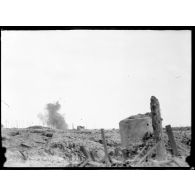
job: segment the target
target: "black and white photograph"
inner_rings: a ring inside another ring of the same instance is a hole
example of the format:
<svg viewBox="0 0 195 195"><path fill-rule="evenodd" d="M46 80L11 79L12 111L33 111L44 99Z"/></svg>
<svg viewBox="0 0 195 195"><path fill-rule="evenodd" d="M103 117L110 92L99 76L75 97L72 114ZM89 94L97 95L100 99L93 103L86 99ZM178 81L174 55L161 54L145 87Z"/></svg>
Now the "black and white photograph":
<svg viewBox="0 0 195 195"><path fill-rule="evenodd" d="M191 165L189 158L191 151L191 88L192 74L191 29L168 30L156 29L106 28L87 28L77 27L70 29L30 29L26 30L1 28L1 143L5 157L4 168L30 168L101 169L148 169L152 168L183 169L190 169Z"/></svg>

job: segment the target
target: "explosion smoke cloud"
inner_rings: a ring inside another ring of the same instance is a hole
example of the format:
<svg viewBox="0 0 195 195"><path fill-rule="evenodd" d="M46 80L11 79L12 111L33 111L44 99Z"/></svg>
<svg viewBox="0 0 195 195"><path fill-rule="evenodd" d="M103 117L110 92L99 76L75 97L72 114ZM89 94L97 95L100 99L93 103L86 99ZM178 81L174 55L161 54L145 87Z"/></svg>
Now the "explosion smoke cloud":
<svg viewBox="0 0 195 195"><path fill-rule="evenodd" d="M58 111L60 110L61 106L58 101L55 103L48 103L46 106L46 110L47 112L45 116L41 114L38 115L38 116L42 122L47 124L49 126L53 127L57 129L61 129L64 130L68 129L68 126L64 118Z"/></svg>

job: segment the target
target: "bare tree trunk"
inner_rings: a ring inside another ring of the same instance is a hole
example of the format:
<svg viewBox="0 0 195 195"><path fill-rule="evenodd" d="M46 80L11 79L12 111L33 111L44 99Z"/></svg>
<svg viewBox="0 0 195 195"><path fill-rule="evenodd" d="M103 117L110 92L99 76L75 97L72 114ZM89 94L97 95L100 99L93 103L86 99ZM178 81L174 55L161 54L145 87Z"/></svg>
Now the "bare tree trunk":
<svg viewBox="0 0 195 195"><path fill-rule="evenodd" d="M165 160L166 158L166 153L165 146L163 141L162 130L162 120L160 112L160 107L158 99L152 95L150 105L152 118L152 122L154 133L154 135L157 143L158 141L159 143L156 149L157 151L157 159L160 160Z"/></svg>

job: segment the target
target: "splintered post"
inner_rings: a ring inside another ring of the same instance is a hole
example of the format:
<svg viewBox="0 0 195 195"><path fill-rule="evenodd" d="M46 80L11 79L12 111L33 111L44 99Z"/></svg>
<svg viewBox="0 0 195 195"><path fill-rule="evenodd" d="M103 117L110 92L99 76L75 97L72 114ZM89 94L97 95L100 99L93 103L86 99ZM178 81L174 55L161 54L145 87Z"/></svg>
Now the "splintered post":
<svg viewBox="0 0 195 195"><path fill-rule="evenodd" d="M104 129L101 129L102 140L103 142L105 154L106 161L108 164L109 166L110 162L110 159L108 153L107 147L107 143L105 138Z"/></svg>
<svg viewBox="0 0 195 195"><path fill-rule="evenodd" d="M178 154L177 146L174 138L173 132L171 126L172 125L168 125L167 124L166 129L169 139L173 154L173 155L177 156Z"/></svg>

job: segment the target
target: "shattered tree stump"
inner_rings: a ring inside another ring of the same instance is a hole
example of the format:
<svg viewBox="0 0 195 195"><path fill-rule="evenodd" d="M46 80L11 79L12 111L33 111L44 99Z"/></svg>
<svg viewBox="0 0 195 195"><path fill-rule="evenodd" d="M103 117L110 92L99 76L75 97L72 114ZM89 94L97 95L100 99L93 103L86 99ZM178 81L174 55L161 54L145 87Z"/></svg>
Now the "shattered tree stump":
<svg viewBox="0 0 195 195"><path fill-rule="evenodd" d="M107 143L105 138L104 129L101 129L101 134L104 147L105 157L106 162L109 167L111 165L111 161L110 157L108 153L107 147Z"/></svg>
<svg viewBox="0 0 195 195"><path fill-rule="evenodd" d="M157 155L157 160L165 160L166 158L166 153L165 146L163 141L162 130L162 120L160 111L160 107L158 99L152 95L150 105L151 111L152 123L154 134L154 136L157 144L159 141L159 143L156 149Z"/></svg>
<svg viewBox="0 0 195 195"><path fill-rule="evenodd" d="M178 156L180 154L178 152L176 143L174 137L173 132L171 126L172 125L167 125L166 128L166 132L167 132L170 143L172 150L174 156Z"/></svg>

